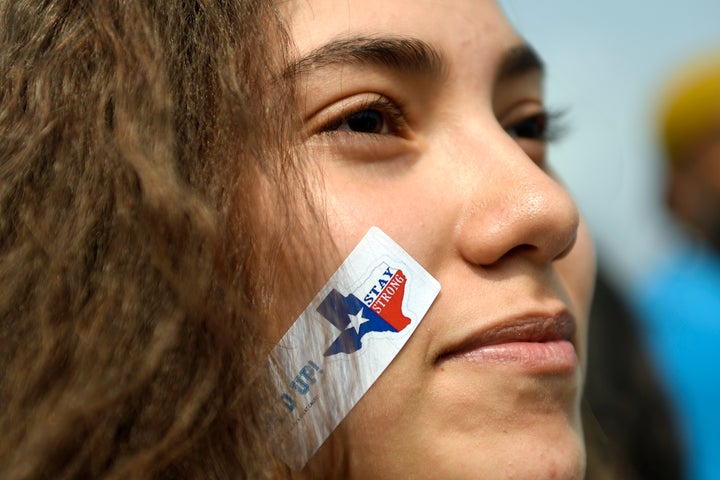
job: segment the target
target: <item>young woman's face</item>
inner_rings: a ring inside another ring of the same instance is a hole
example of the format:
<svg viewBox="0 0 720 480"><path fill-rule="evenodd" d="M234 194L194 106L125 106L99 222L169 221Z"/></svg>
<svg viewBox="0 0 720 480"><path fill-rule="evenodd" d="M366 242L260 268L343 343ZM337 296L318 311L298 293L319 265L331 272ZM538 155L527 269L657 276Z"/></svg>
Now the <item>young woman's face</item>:
<svg viewBox="0 0 720 480"><path fill-rule="evenodd" d="M594 265L589 237L571 197L549 172L544 156L545 109L541 90L541 64L508 24L495 2L487 0L294 0L286 9L297 52L299 103L307 131L306 144L311 158L321 169L330 232L342 255L347 255L371 226L378 226L405 249L439 281L443 289L425 318L396 359L340 425L352 478L463 478L566 479L582 477L584 458L578 408Z"/></svg>

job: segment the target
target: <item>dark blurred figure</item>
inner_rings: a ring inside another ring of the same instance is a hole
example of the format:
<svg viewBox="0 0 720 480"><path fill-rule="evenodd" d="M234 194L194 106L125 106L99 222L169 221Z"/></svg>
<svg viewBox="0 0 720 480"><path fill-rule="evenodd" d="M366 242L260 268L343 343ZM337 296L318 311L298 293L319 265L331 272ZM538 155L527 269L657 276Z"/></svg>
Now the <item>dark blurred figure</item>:
<svg viewBox="0 0 720 480"><path fill-rule="evenodd" d="M636 299L648 345L679 414L680 426L688 444L688 478L695 480L720 480L720 174L720 54L682 71L663 98L660 133L665 152L667 172L665 188L668 208L687 236L687 243L660 265L642 285Z"/></svg>
<svg viewBox="0 0 720 480"><path fill-rule="evenodd" d="M587 480L678 480L683 478L683 451L674 416L639 333L637 321L625 300L615 289L601 269L597 277L596 291L590 317L588 371L583 408L584 428L588 452Z"/></svg>

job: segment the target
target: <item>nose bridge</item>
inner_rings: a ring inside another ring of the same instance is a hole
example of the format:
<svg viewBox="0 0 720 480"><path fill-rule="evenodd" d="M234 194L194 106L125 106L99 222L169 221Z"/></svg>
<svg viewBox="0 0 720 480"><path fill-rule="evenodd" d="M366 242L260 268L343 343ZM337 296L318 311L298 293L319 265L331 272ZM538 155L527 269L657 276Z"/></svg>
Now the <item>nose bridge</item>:
<svg viewBox="0 0 720 480"><path fill-rule="evenodd" d="M573 245L579 223L579 215L576 205L564 187L547 172L533 162L513 138L497 126L491 134L466 138L463 148L469 174L464 189L467 193L462 216L456 231L459 252L470 262L479 265L492 265L509 255L523 255L540 264L546 264L565 255Z"/></svg>

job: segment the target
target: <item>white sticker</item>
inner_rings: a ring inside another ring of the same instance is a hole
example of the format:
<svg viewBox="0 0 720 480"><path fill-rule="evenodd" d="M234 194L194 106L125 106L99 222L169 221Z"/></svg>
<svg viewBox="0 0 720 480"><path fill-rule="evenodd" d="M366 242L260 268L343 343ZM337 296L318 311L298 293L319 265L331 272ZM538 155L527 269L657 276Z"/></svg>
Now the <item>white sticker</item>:
<svg viewBox="0 0 720 480"><path fill-rule="evenodd" d="M276 403L271 406L270 420L276 433L276 448L282 460L292 468L301 469L401 350L427 312L440 290L440 284L406 252L377 227L372 227L271 352L267 365L271 380L277 390Z"/></svg>

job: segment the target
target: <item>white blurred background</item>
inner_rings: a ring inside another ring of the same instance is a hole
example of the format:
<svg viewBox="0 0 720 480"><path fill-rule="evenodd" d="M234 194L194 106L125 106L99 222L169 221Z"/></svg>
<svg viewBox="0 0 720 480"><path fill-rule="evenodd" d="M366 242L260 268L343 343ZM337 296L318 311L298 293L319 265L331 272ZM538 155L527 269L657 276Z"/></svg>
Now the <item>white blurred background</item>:
<svg viewBox="0 0 720 480"><path fill-rule="evenodd" d="M544 58L548 72L546 80L547 103L550 109L568 109L564 121L569 130L562 140L551 147L550 162L573 193L590 224L598 247L599 259L614 282L629 294L650 268L665 256L680 238L662 208L661 170L662 161L655 137L656 113L659 95L676 69L704 52L720 50L720 0L606 0L594 2L575 0L500 0L511 21Z"/></svg>

